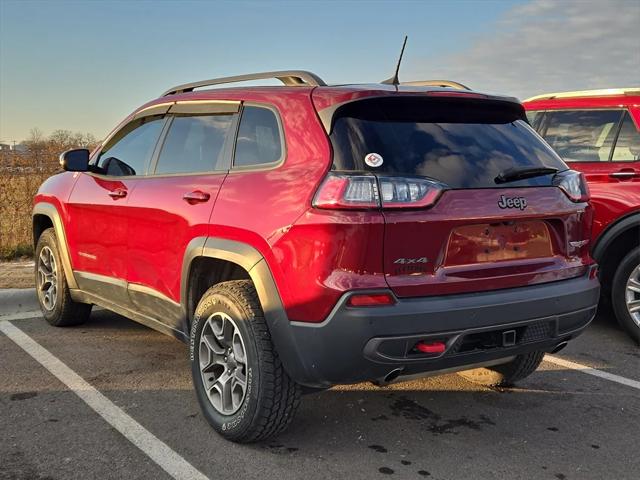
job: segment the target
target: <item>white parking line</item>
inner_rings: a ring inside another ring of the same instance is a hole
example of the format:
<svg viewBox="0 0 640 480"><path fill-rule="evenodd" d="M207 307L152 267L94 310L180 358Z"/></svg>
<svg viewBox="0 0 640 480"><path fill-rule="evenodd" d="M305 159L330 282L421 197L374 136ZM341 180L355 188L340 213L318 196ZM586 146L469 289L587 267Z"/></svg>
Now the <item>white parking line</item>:
<svg viewBox="0 0 640 480"><path fill-rule="evenodd" d="M0 321L0 331L24 350L64 384L114 428L118 431L176 480L206 480L208 478L177 453L138 423L131 417L102 394L61 361L16 326L7 321Z"/></svg>
<svg viewBox="0 0 640 480"><path fill-rule="evenodd" d="M640 382L590 367L589 366L566 360L555 356L546 355L544 360L550 363L566 368L579 371L586 374L601 378L627 386L640 390Z"/></svg>
<svg viewBox="0 0 640 480"><path fill-rule="evenodd" d="M42 316L42 312L38 310L36 311L32 311L22 312L14 314L4 315L0 315L0 321L7 320L7 321L24 320L29 319L38 318Z"/></svg>

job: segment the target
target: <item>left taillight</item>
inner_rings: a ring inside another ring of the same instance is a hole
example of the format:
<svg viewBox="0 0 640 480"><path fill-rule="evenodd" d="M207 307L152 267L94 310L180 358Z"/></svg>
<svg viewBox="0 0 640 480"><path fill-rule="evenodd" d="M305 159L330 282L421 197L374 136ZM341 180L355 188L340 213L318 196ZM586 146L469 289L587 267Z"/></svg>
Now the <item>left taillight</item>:
<svg viewBox="0 0 640 480"><path fill-rule="evenodd" d="M561 189L572 202L586 202L590 200L590 194L588 186L583 174L573 170L568 170L556 174L553 179L553 184Z"/></svg>
<svg viewBox="0 0 640 480"><path fill-rule="evenodd" d="M356 209L387 208L391 209L404 208L426 208L434 205L446 187L441 183L422 178L406 177L329 173L320 186L313 201L314 207L325 209Z"/></svg>

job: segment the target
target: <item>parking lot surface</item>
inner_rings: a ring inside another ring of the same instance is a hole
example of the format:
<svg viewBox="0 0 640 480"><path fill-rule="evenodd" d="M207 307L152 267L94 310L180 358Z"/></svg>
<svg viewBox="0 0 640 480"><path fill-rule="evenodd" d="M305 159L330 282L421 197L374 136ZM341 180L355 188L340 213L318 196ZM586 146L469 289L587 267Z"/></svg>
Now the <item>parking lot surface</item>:
<svg viewBox="0 0 640 480"><path fill-rule="evenodd" d="M117 429L6 334L0 334L0 479L173 478L147 452L157 444L166 446L192 469L211 479L427 478L432 479L636 479L640 470L640 349L624 335L606 314L601 314L583 335L555 357L614 374L629 382L624 384L545 361L541 369L515 388L499 391L472 384L454 374L378 388L368 383L341 387L304 397L295 420L284 434L263 443L237 446L220 438L202 418L191 384L187 347L180 342L104 310L93 312L90 322L80 327L61 329L51 327L40 317L4 320L23 332L104 396L154 439L142 449L121 432L130 433L131 424Z"/></svg>

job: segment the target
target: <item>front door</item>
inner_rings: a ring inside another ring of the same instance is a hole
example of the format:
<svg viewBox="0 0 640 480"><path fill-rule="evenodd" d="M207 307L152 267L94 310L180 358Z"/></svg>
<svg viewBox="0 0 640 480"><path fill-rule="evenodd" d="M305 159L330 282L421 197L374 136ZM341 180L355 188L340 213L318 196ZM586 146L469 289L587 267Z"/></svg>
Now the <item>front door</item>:
<svg viewBox="0 0 640 480"><path fill-rule="evenodd" d="M126 125L108 140L92 161L94 172L80 174L68 201L69 216L66 228L70 249L72 266L76 276L79 288L112 302L125 305L129 302L126 290L126 280L127 264L126 253L128 230L127 205L140 177L144 175L164 123L162 115L138 119Z"/></svg>

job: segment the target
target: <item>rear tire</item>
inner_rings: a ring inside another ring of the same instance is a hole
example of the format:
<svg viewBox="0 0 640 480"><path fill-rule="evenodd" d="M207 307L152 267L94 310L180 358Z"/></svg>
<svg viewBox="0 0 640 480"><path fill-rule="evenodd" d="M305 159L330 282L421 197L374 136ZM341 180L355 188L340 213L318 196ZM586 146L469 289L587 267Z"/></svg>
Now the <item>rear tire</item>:
<svg viewBox="0 0 640 480"><path fill-rule="evenodd" d="M251 281L240 280L220 283L209 289L202 297L195 311L190 338L190 355L192 367L192 376L197 397L205 417L215 430L228 440L243 443L259 441L281 432L289 425L299 404L301 389L287 374L273 345L255 289Z"/></svg>
<svg viewBox="0 0 640 480"><path fill-rule="evenodd" d="M616 318L618 322L639 345L640 343L640 246L629 252L622 260L618 266L614 275L612 283L611 301ZM631 312L632 308L638 308L638 310ZM634 302L630 309L630 302Z"/></svg>
<svg viewBox="0 0 640 480"><path fill-rule="evenodd" d="M509 387L533 373L538 367L544 358L545 352L541 351L535 351L525 354L516 356L515 359L507 363L490 367L476 369L458 372L462 377L472 382L488 386L499 387Z"/></svg>
<svg viewBox="0 0 640 480"><path fill-rule="evenodd" d="M89 317L93 305L76 302L72 300L62 265L57 239L53 228L49 228L42 233L38 240L35 252L35 280L38 299L43 316L48 323L57 327L62 327L78 325L84 323Z"/></svg>

